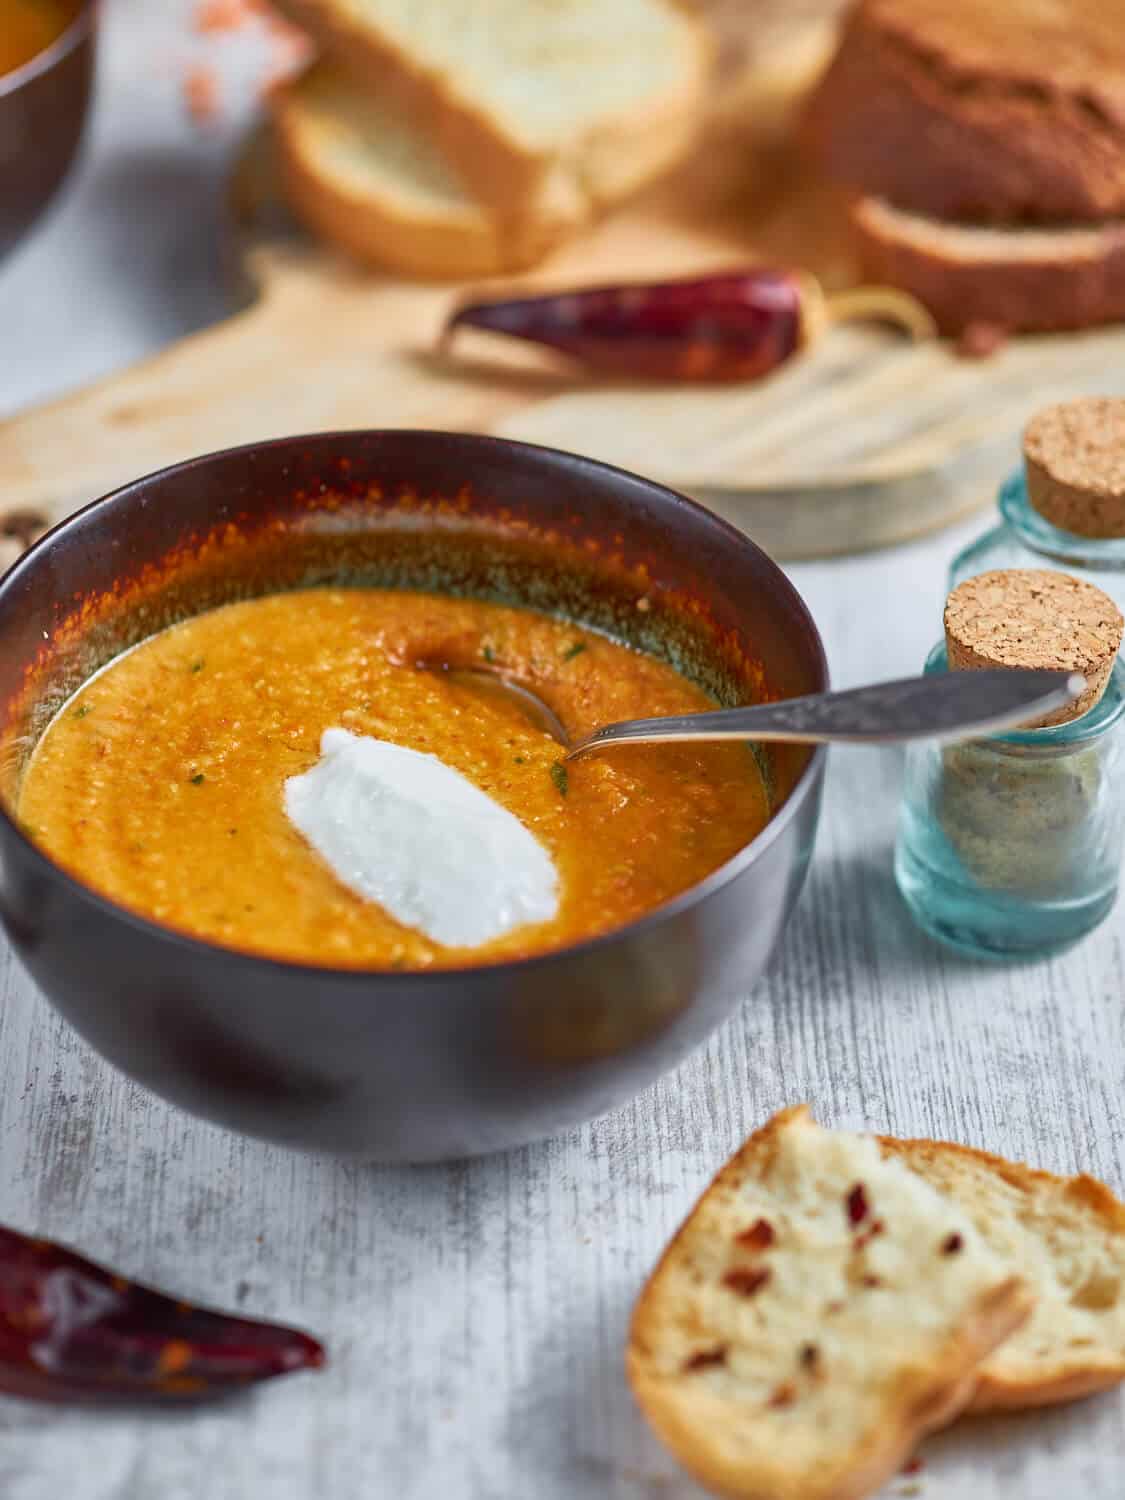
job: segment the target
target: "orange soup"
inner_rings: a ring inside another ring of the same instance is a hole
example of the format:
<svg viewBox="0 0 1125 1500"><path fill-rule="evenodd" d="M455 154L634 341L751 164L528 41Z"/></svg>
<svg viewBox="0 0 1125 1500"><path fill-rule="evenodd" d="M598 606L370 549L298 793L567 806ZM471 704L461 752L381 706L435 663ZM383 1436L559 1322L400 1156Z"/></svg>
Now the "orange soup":
<svg viewBox="0 0 1125 1500"><path fill-rule="evenodd" d="M18 802L21 823L46 852L98 891L153 920L220 944L294 961L351 967L417 969L491 962L551 950L620 926L696 884L754 837L769 818L766 788L752 752L739 744L628 747L562 766L560 745L511 701L427 666L490 663L539 691L575 738L608 720L706 710L712 700L668 664L572 624L529 610L417 592L325 587L231 604L177 624L115 660L65 705L46 730L26 769ZM347 884L287 816L286 787L317 765L329 729L438 758L518 821L545 852L557 873L557 911L471 947L439 942Z"/></svg>
<svg viewBox="0 0 1125 1500"><path fill-rule="evenodd" d="M70 24L81 11L81 0L0 0L0 76L21 67L47 48Z"/></svg>

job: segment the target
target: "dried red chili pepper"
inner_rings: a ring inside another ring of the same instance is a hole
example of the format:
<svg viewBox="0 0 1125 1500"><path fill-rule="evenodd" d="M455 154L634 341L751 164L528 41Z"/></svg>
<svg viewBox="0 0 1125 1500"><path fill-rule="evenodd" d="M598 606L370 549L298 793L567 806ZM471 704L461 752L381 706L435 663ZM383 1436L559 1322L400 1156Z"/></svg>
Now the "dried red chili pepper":
<svg viewBox="0 0 1125 1500"><path fill-rule="evenodd" d="M203 1310L128 1281L58 1245L0 1228L0 1391L52 1401L83 1400L158 1399L187 1401L213 1398L258 1381L324 1364L324 1350L316 1340L296 1330Z"/></svg>
<svg viewBox="0 0 1125 1500"><path fill-rule="evenodd" d="M442 332L445 347L457 331L470 327L550 347L598 372L616 376L692 382L738 382L763 378L793 356L829 323L861 318L890 321L916 337L932 337L937 330L927 311L910 296L891 288L860 288L826 297L815 278L803 273L765 267L686 280L596 287L548 295L466 303L453 312Z"/></svg>

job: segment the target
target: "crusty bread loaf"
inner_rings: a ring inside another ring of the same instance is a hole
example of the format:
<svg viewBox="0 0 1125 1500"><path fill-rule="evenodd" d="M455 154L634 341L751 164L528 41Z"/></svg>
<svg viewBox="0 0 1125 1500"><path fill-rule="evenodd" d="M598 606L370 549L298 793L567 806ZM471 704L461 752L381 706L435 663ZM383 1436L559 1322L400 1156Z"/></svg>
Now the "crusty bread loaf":
<svg viewBox="0 0 1125 1500"><path fill-rule="evenodd" d="M1037 1300L1030 1318L981 1364L970 1409L1023 1408L1071 1400L1125 1380L1125 1207L1104 1185L1087 1176L1062 1178L959 1145L883 1138L880 1143L886 1156L902 1162L951 1200L972 1222L986 1245L1028 1280Z"/></svg>
<svg viewBox="0 0 1125 1500"><path fill-rule="evenodd" d="M1015 228L1007 230L960 225L907 213L876 197L863 197L853 207L852 218L864 278L908 291L927 306L944 332L956 334L975 322L1001 327L1013 332L1078 329L1125 320L1125 221L1099 226L1048 229Z"/></svg>
<svg viewBox="0 0 1125 1500"><path fill-rule="evenodd" d="M524 218L519 225L501 226L469 196L432 144L367 90L324 61L270 93L281 181L291 207L316 233L365 260L419 277L472 277L525 268L540 259L558 239L558 226Z"/></svg>
<svg viewBox="0 0 1125 1500"><path fill-rule="evenodd" d="M830 174L858 192L886 198L905 210L958 222L1091 222L1125 215L1125 13L1119 0L860 0L850 18L838 53L811 101L807 122L809 140Z"/></svg>
<svg viewBox="0 0 1125 1500"><path fill-rule="evenodd" d="M280 0L281 8L412 121L456 169L471 192L502 223L581 224L601 205L613 202L678 161L696 130L711 57L711 40L704 26L670 0L455 0Z"/></svg>
<svg viewBox="0 0 1125 1500"><path fill-rule="evenodd" d="M822 1130L803 1107L783 1112L754 1134L715 1179L675 1238L641 1294L631 1324L627 1371L638 1401L657 1433L700 1480L720 1494L754 1500L853 1500L872 1491L902 1464L921 1435L952 1418L972 1394L981 1362L1027 1318L1031 1298L1021 1279L987 1247L965 1212L901 1163L888 1158L874 1139Z"/></svg>

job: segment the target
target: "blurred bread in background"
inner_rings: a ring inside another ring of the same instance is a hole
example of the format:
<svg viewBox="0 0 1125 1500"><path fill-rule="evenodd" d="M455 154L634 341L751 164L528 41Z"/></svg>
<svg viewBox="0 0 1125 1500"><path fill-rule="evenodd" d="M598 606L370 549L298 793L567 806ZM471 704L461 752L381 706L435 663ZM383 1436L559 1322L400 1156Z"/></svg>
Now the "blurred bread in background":
<svg viewBox="0 0 1125 1500"><path fill-rule="evenodd" d="M708 103L708 115L743 124L759 138L766 138L792 123L792 106L800 102L830 61L838 36L840 20L850 0L685 0L709 28L715 40L716 62Z"/></svg>
<svg viewBox="0 0 1125 1500"><path fill-rule="evenodd" d="M1014 331L1078 328L1125 318L1125 0L886 0L860 0L847 18L838 52L813 95L803 129L815 160L859 199L855 217L863 270L919 296L951 333L985 317Z"/></svg>
<svg viewBox="0 0 1125 1500"><path fill-rule="evenodd" d="M282 11L308 30L334 68L307 85L280 90L275 108L295 208L317 228L364 255L418 274L476 274L486 263L499 270L527 264L684 158L699 128L715 49L705 24L672 0L419 0L283 0ZM420 178L440 187L444 229L445 249L422 244L434 227L433 199L408 230ZM361 225L342 236L344 198L359 210ZM470 254L470 263L456 263L457 236ZM396 162L395 185L389 192L388 159Z"/></svg>
<svg viewBox="0 0 1125 1500"><path fill-rule="evenodd" d="M681 219L750 192L758 177L756 153L786 137L808 90L831 58L841 0L408 0L277 0L286 15L308 29L322 56L308 73L273 90L271 109L284 189L293 211L318 235L369 262L421 277L472 277L527 269L617 205L668 174Z"/></svg>
<svg viewBox="0 0 1125 1500"><path fill-rule="evenodd" d="M556 226L527 220L506 229L473 199L435 145L332 63L320 62L300 77L280 86L271 96L282 188L295 211L313 231L362 259L421 277L483 276L522 269L536 263L559 239Z"/></svg>
<svg viewBox="0 0 1125 1500"><path fill-rule="evenodd" d="M908 290L927 306L942 330L954 336L975 325L1007 331L1065 331L1125 320L1125 222L1071 226L1039 226L1023 228L966 225L915 215L893 207L884 200L868 196L858 200L851 212L861 263L869 280Z"/></svg>

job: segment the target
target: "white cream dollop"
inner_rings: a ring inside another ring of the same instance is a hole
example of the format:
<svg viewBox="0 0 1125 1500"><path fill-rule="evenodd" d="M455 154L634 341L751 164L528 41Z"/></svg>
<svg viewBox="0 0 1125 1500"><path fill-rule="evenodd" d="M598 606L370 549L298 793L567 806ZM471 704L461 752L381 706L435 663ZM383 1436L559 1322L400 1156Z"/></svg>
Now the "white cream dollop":
<svg viewBox="0 0 1125 1500"><path fill-rule="evenodd" d="M284 806L290 820L344 884L362 897L380 904L398 921L445 946L474 948L526 924L551 920L558 912L558 876L552 858L519 819L438 757L333 727L322 734L320 760L307 772L285 781Z"/></svg>

